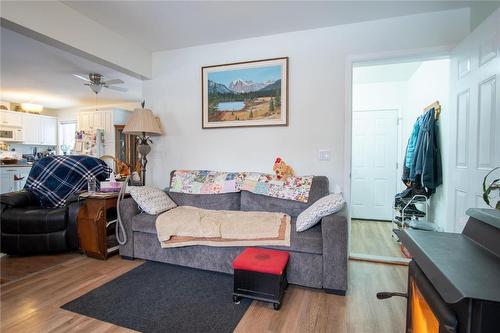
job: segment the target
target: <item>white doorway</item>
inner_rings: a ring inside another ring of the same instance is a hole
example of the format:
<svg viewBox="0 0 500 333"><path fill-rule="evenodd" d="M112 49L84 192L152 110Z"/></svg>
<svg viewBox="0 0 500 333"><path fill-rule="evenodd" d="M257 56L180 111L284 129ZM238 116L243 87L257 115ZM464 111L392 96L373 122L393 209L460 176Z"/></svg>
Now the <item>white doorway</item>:
<svg viewBox="0 0 500 333"><path fill-rule="evenodd" d="M448 57L411 60L384 60L379 63L353 63L352 75L351 175L350 179L351 209L351 257L364 256L382 261L405 262L406 259L392 233L393 222L396 218L394 207L395 195L407 188L401 179L405 162L407 143L417 119L424 113L425 107L439 100L441 107L443 118L439 125L440 133L439 141L443 165L449 154L449 72L450 62ZM440 223L445 222L443 217L446 213L446 197L444 187L440 186L432 196L430 208L417 205L415 214L425 213L425 220Z"/></svg>
<svg viewBox="0 0 500 333"><path fill-rule="evenodd" d="M390 221L392 217L392 206L397 187L397 166L398 116L399 110L353 110L352 135L352 181L351 214L352 218Z"/></svg>

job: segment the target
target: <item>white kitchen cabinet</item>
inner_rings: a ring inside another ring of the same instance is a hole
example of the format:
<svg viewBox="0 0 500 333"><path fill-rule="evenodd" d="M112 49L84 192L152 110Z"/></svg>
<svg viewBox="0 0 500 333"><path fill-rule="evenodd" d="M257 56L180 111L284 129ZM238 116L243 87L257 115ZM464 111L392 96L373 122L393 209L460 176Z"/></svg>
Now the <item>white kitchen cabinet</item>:
<svg viewBox="0 0 500 333"><path fill-rule="evenodd" d="M24 186L28 177L31 167L29 166L21 166L23 167L15 166L2 166L0 169L0 194L15 191L21 190Z"/></svg>
<svg viewBox="0 0 500 333"><path fill-rule="evenodd" d="M22 117L23 123L24 137L23 144L39 145L56 146L57 144L57 119L54 117L30 114L23 114Z"/></svg>
<svg viewBox="0 0 500 333"><path fill-rule="evenodd" d="M23 114L19 112L3 110L0 110L0 124L6 126L4 125L11 126L22 126L22 116Z"/></svg>
<svg viewBox="0 0 500 333"><path fill-rule="evenodd" d="M26 144L38 145L40 141L40 125L38 119L34 115L28 114L23 114L23 126L24 138L23 143Z"/></svg>
<svg viewBox="0 0 500 333"><path fill-rule="evenodd" d="M92 122L92 126L90 122L91 114L90 112L79 112L78 115L77 124L77 128L79 131L93 128L93 124Z"/></svg>
<svg viewBox="0 0 500 333"><path fill-rule="evenodd" d="M41 136L42 144L45 145L56 146L57 144L57 121L55 118L51 117L43 117L41 120L42 130L43 128Z"/></svg>
<svg viewBox="0 0 500 333"><path fill-rule="evenodd" d="M11 192L13 191L13 187L14 183L13 176L11 173L6 171L0 170L0 194Z"/></svg>

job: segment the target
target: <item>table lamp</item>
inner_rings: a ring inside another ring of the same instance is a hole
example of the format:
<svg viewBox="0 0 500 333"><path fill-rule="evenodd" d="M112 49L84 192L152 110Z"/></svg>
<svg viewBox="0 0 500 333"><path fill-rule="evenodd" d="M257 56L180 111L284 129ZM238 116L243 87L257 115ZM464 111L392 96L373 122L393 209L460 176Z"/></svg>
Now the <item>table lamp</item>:
<svg viewBox="0 0 500 333"><path fill-rule="evenodd" d="M159 124L159 120L155 117L151 109L144 108L144 100L141 104L142 108L138 108L134 109L133 113L123 130L124 134L136 135L138 143L138 151L141 157L142 175L142 184L145 185L145 181L147 160L147 155L151 150L149 143L152 143L150 136L161 135L162 131Z"/></svg>

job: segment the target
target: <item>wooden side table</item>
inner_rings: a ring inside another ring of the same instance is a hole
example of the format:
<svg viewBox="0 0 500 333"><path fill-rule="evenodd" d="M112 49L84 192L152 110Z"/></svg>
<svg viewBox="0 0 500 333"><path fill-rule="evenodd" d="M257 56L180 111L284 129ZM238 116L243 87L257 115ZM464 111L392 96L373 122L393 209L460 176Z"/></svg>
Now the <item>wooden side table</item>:
<svg viewBox="0 0 500 333"><path fill-rule="evenodd" d="M85 203L79 212L77 219L78 233L81 249L87 256L99 259L106 260L109 256L118 252L118 243L116 239L115 232L117 217L117 212L116 212L118 193L89 193L87 192L80 195L81 198L85 198Z"/></svg>

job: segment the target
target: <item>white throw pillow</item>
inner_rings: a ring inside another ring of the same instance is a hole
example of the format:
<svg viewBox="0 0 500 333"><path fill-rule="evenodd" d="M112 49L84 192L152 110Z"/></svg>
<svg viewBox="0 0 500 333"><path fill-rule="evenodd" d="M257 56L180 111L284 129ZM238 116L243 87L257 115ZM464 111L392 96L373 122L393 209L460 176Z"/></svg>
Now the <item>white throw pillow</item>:
<svg viewBox="0 0 500 333"><path fill-rule="evenodd" d="M322 218L328 215L332 214L341 210L345 202L341 194L330 194L318 200L309 207L299 214L296 223L296 231L299 232L304 231L312 227L318 223Z"/></svg>
<svg viewBox="0 0 500 333"><path fill-rule="evenodd" d="M149 186L133 186L129 187L129 191L132 197L143 211L148 214L155 215L164 212L173 208L177 207L176 203L163 191L161 189Z"/></svg>

